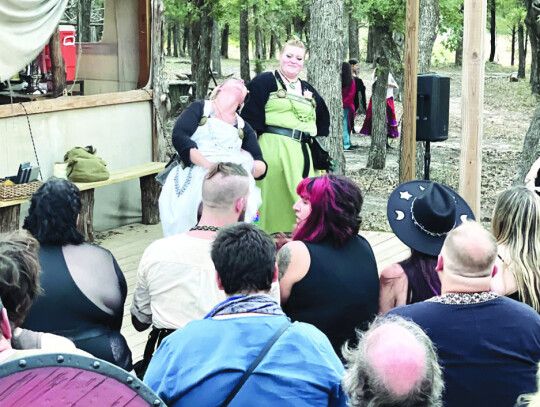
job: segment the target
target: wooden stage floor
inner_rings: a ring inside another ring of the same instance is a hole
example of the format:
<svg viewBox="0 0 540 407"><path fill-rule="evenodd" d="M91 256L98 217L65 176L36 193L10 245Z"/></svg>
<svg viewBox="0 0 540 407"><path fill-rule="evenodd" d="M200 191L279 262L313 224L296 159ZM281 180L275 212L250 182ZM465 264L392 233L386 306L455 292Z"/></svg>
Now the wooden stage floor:
<svg viewBox="0 0 540 407"><path fill-rule="evenodd" d="M141 360L147 338L148 332L137 332L132 325L129 310L131 306L137 271L140 259L146 247L153 241L162 237L161 225L152 225L132 224L103 233L104 238L100 239L100 244L112 252L119 264L126 277L128 288L128 296L125 304L123 325L122 330L133 353L134 361ZM402 260L410 254L409 250L393 233L379 232L363 232L359 233L369 241L374 251L379 271L391 264Z"/></svg>

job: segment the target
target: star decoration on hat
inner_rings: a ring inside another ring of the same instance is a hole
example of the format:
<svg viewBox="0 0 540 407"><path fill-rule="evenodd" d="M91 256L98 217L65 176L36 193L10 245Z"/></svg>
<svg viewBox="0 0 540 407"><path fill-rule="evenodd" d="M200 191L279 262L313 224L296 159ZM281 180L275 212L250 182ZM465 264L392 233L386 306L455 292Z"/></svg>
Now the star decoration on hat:
<svg viewBox="0 0 540 407"><path fill-rule="evenodd" d="M400 193L400 199L404 199L408 201L412 196L408 191L403 191L401 192Z"/></svg>

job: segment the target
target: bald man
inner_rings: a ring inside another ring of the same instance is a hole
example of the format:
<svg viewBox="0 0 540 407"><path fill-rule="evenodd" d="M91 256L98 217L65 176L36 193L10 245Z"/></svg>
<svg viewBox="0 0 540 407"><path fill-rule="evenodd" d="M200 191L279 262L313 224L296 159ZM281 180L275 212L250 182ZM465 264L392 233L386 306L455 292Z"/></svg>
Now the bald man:
<svg viewBox="0 0 540 407"><path fill-rule="evenodd" d="M210 256L211 246L217 232L220 228L243 220L249 192L249 180L248 173L241 165L232 163L218 163L211 168L205 177L202 187L202 213L198 224L188 232L168 237L155 241L145 250L139 266L131 311L133 325L137 330L142 331L153 325L145 353L145 363L148 363L154 350L164 337L195 319L201 319L217 304L226 299L224 293L218 289L215 276L215 268ZM279 298L279 287L275 286L272 291L275 297Z"/></svg>
<svg viewBox="0 0 540 407"><path fill-rule="evenodd" d="M540 316L529 306L499 295L489 292L491 278L497 271L495 264L497 249L494 237L475 222L466 222L448 234L441 251L436 268L440 278L442 295L423 302L394 309L387 315L397 315L410 319L422 327L436 346L444 373L445 391L443 398L445 407L476 407L480 406L501 407L514 406L520 394L534 392L536 388L536 368L540 358Z"/></svg>
<svg viewBox="0 0 540 407"><path fill-rule="evenodd" d="M395 406L438 407L442 406L441 398L444 385L436 352L431 341L419 326L398 316L377 318L367 332L360 335L358 345L355 349L343 351L348 366L343 379L344 389L350 400L348 404L352 407L382 407Z"/></svg>

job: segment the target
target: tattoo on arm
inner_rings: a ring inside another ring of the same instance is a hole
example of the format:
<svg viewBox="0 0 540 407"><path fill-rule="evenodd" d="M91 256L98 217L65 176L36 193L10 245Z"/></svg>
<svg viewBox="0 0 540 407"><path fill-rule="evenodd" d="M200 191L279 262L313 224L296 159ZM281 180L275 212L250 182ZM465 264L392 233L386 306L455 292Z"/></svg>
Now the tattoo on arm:
<svg viewBox="0 0 540 407"><path fill-rule="evenodd" d="M291 252L289 248L285 246L280 249L280 250L278 254L278 265L279 279L281 279L286 272L289 266L291 259Z"/></svg>

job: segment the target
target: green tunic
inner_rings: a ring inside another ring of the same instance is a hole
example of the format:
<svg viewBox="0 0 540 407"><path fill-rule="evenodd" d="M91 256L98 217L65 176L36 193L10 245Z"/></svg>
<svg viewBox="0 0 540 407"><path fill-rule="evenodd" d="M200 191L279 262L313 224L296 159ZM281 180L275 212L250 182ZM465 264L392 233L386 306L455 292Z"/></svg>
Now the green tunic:
<svg viewBox="0 0 540 407"><path fill-rule="evenodd" d="M289 137L268 133L263 133L258 140L268 167L267 176L256 184L261 190L263 202L259 209L260 221L260 227L269 233L282 232L291 232L296 222L296 217L292 207L299 198L296 192L296 187L302 179L304 160L301 143ZM272 92L265 107L266 125L297 129L304 132L309 132L311 136L315 136L317 132L315 108L312 103L313 99L287 93L285 97L280 97L277 92ZM310 166L309 177L318 175L320 171L314 170L310 155ZM283 90L278 93L283 96Z"/></svg>

